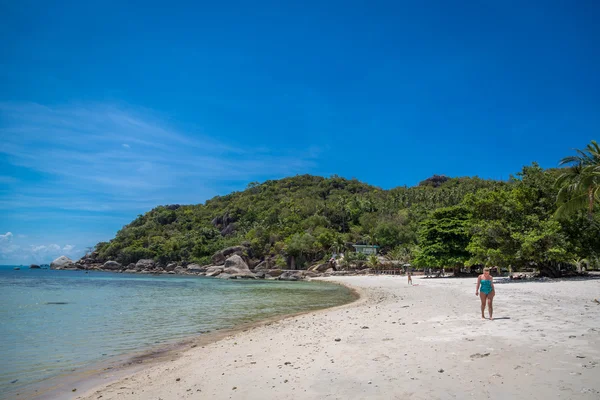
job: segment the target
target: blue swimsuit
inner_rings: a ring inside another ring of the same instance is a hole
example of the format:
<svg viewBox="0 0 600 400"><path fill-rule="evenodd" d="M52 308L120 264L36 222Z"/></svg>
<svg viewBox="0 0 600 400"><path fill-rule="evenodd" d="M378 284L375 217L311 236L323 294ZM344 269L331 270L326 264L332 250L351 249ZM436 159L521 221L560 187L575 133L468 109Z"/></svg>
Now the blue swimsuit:
<svg viewBox="0 0 600 400"><path fill-rule="evenodd" d="M492 281L490 280L481 279L480 284L481 285L480 290L483 293L487 295L488 294L492 292Z"/></svg>

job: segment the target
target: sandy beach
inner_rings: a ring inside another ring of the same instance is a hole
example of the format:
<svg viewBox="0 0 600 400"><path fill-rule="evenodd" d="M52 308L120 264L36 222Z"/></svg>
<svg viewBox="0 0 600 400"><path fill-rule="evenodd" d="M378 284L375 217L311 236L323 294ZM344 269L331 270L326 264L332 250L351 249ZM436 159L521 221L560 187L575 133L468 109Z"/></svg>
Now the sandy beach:
<svg viewBox="0 0 600 400"><path fill-rule="evenodd" d="M191 347L178 357L118 378L108 373L100 377L104 383L84 393L80 391L67 396L74 399L451 399L475 398L499 399L600 399L600 305L594 299L600 300L600 280L576 281L496 283L494 321L479 319L479 298L475 296L475 279L414 279L415 286L407 286L405 277L383 276L328 277L324 280L345 284L357 290L362 297L356 302L332 309L309 313L269 323L227 336L213 343Z"/></svg>

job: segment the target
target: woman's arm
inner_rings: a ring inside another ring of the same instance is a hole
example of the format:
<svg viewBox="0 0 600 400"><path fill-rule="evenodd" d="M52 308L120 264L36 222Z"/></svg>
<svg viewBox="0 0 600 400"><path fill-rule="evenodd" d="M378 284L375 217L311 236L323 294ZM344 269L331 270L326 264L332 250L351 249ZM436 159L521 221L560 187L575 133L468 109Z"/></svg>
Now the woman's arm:
<svg viewBox="0 0 600 400"><path fill-rule="evenodd" d="M481 275L478 276L476 291L476 296L479 295L479 291L481 278Z"/></svg>
<svg viewBox="0 0 600 400"><path fill-rule="evenodd" d="M490 279L492 291L496 292L495 291L495 290L493 278L494 277L490 276Z"/></svg>

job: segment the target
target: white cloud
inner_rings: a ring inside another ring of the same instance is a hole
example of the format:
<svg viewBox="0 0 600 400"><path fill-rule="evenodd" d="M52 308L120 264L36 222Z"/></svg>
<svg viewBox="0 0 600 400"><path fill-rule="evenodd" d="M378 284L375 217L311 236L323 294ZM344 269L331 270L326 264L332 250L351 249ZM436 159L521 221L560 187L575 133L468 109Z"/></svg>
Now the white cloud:
<svg viewBox="0 0 600 400"><path fill-rule="evenodd" d="M52 261L62 255L76 259L83 254L75 245L68 244L61 246L55 243L38 245L25 245L14 243L15 235L10 231L5 234L0 234L0 261L8 260L12 263L20 264L27 263L44 263ZM26 238L26 235L17 234L16 238Z"/></svg>
<svg viewBox="0 0 600 400"><path fill-rule="evenodd" d="M123 147L129 149L130 147L130 145L125 143L126 144L122 144Z"/></svg>
<svg viewBox="0 0 600 400"><path fill-rule="evenodd" d="M13 234L12 232L8 232L5 234L0 234L0 242L7 241L11 241L13 236Z"/></svg>

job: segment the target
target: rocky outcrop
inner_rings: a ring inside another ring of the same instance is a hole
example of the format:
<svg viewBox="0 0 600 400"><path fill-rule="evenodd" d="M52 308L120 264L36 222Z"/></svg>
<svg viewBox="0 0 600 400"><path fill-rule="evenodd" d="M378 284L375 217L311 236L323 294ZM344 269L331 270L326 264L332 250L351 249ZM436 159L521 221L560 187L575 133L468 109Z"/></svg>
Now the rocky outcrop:
<svg viewBox="0 0 600 400"><path fill-rule="evenodd" d="M65 256L61 256L56 259L50 264L51 269L59 270L64 269L75 269L77 268L73 261L69 258Z"/></svg>
<svg viewBox="0 0 600 400"><path fill-rule="evenodd" d="M248 266L244 260L239 255L235 254L228 258L225 262L224 267L224 273L229 274L235 278L255 278L255 276L250 270Z"/></svg>
<svg viewBox="0 0 600 400"><path fill-rule="evenodd" d="M245 247L241 246L234 246L232 247L226 248L216 253L212 257L212 261L213 265L223 265L228 257L235 254L239 256L244 256Z"/></svg>
<svg viewBox="0 0 600 400"><path fill-rule="evenodd" d="M137 262L135 266L136 270L150 270L154 269L156 264L155 264L154 260L150 259L142 259Z"/></svg>
<svg viewBox="0 0 600 400"><path fill-rule="evenodd" d="M31 269L41 269L41 267L40 266L35 264L32 264L28 267Z"/></svg>
<svg viewBox="0 0 600 400"><path fill-rule="evenodd" d="M102 269L109 270L120 270L122 269L122 265L119 263L115 261L107 261L102 265Z"/></svg>

